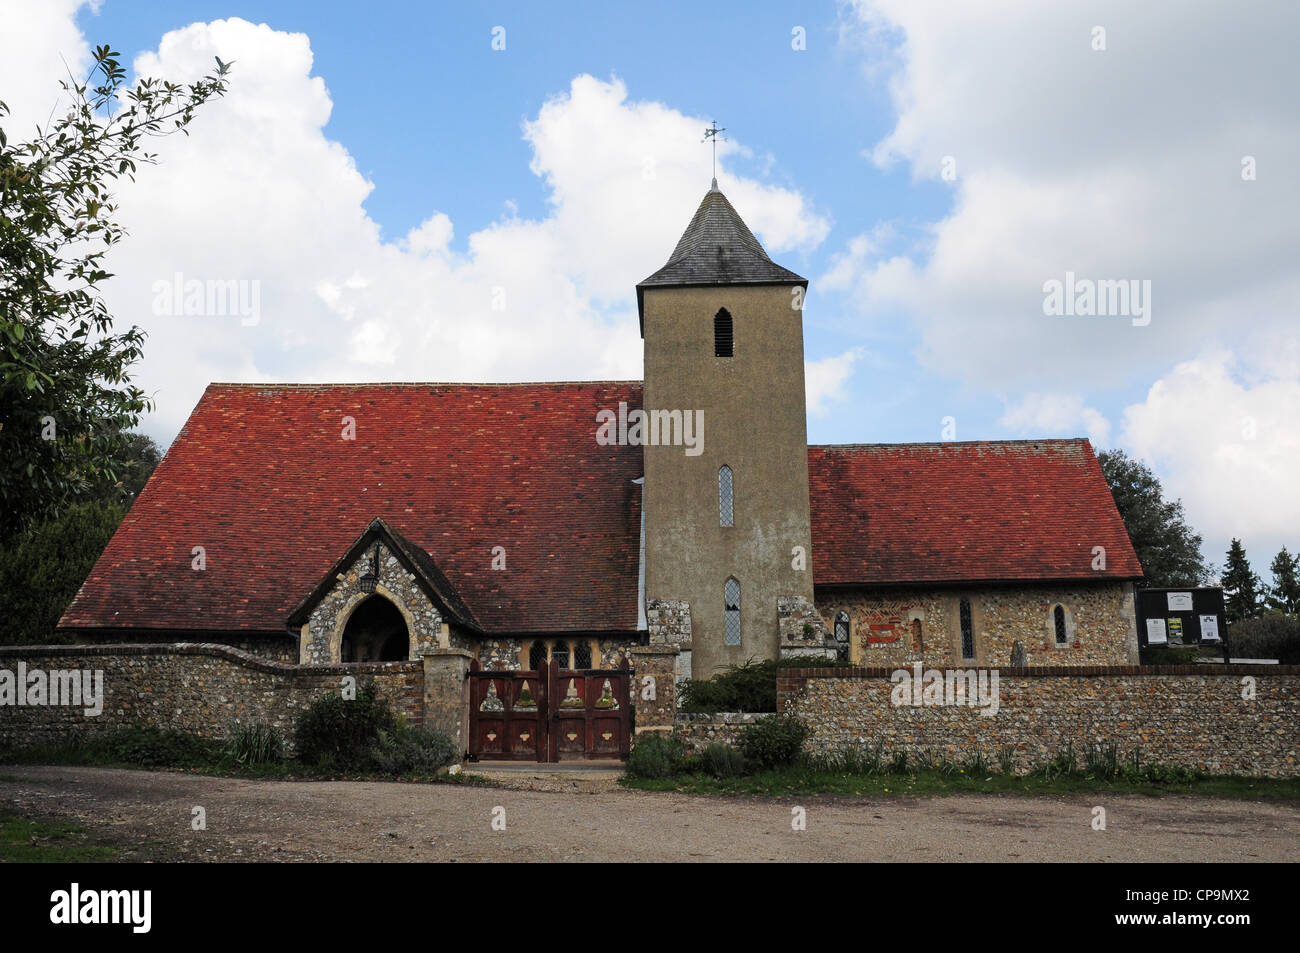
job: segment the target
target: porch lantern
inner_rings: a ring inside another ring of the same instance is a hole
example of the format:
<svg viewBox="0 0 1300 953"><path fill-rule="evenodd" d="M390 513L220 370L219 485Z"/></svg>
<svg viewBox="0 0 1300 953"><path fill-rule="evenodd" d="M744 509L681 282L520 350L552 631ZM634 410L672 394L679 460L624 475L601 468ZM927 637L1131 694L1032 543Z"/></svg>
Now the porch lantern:
<svg viewBox="0 0 1300 953"><path fill-rule="evenodd" d="M376 590L379 579L378 552L378 544L376 544L372 554L372 564L370 569L359 578L359 585L362 591L367 594L373 594Z"/></svg>

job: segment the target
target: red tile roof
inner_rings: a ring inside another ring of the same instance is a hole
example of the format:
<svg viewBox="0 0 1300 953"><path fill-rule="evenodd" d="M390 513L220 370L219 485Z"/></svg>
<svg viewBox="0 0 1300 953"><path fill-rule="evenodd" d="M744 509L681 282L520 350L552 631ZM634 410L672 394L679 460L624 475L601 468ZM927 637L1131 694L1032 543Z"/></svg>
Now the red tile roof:
<svg viewBox="0 0 1300 953"><path fill-rule="evenodd" d="M377 516L430 553L487 632L633 631L637 626L640 502L641 448L596 444L597 410L642 403L639 381L551 384L211 385L60 622L64 627L283 631L288 615ZM206 571L191 569L192 547L206 547ZM356 419L356 441L340 439L345 415ZM506 570L490 568L495 546L505 548Z"/></svg>
<svg viewBox="0 0 1300 953"><path fill-rule="evenodd" d="M1099 465L1087 439L809 447L814 580L817 585L925 583L954 581L1128 579L1141 576L1140 566ZM1105 571L1093 571L1093 547L1105 548Z"/></svg>
<svg viewBox="0 0 1300 953"><path fill-rule="evenodd" d="M211 385L60 622L62 627L282 632L288 616L377 517L428 553L486 632L633 631L637 625L640 502L641 450L634 446L599 446L594 439L598 409L641 406L639 381L552 384ZM1083 440L809 447L814 581L819 585L1137 577L1141 571L1090 446ZM1106 547L1107 571L1091 570L1093 546ZM356 420L356 441L340 439L345 415ZM206 570L190 568L194 546L205 547ZM495 546L505 549L506 571L490 568Z"/></svg>

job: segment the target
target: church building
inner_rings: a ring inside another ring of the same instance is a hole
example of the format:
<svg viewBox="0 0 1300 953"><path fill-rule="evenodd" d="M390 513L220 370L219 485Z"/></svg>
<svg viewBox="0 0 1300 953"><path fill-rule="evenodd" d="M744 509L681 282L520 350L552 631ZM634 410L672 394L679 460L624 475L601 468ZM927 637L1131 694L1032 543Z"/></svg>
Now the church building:
<svg viewBox="0 0 1300 953"><path fill-rule="evenodd" d="M59 629L89 642L222 642L286 663L414 660L439 649L463 649L482 671L618 670L638 646L673 645L679 677L703 678L752 659L814 654L874 665L996 666L1137 664L1134 587L1142 572L1092 448L1084 439L808 446L802 316L807 280L773 262L714 181L665 265L636 286L644 355L644 380L540 383L211 384L63 617Z"/></svg>

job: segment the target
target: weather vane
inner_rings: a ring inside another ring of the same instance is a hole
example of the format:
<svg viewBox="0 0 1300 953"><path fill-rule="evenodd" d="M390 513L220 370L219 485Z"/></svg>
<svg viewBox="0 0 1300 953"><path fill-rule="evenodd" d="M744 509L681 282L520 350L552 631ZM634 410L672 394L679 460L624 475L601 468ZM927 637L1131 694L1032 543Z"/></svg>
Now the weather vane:
<svg viewBox="0 0 1300 953"><path fill-rule="evenodd" d="M720 133L726 130L724 128L719 128L715 119L711 124L711 128L706 128L702 142L708 142L712 143L713 159L713 179L716 184L716 147L717 141L721 138L724 142L726 137L720 137Z"/></svg>

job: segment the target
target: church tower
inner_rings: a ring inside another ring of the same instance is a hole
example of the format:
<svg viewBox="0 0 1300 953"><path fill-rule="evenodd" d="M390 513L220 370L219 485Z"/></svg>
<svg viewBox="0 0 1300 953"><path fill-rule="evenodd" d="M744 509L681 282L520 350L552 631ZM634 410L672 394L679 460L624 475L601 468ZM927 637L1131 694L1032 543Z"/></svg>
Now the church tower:
<svg viewBox="0 0 1300 953"><path fill-rule="evenodd" d="M656 412L692 413L703 438L697 449L648 440L644 446L645 592L647 602L688 603L691 628L690 675L702 679L747 660L777 658L781 647L778 599L788 606L794 596L808 613L813 601L807 452L802 309L807 280L774 263L720 190L715 178L665 266L637 286L644 351L644 408L649 418Z"/></svg>

